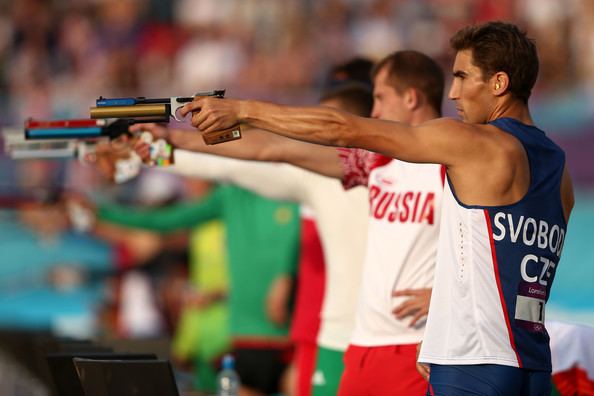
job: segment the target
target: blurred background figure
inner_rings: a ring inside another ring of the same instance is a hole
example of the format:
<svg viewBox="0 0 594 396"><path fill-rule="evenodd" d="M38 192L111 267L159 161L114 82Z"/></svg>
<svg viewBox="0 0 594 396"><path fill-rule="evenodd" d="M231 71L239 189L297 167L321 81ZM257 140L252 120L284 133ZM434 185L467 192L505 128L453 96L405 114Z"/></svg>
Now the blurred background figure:
<svg viewBox="0 0 594 396"><path fill-rule="evenodd" d="M184 329L187 337L200 337L194 345L202 350L199 356L202 368L197 379L203 379L198 388L213 392L214 381L213 369L225 348L230 348L235 355L236 369L241 378L241 395L262 395L278 393L283 387L285 371L291 359L292 350L288 335L291 313L293 284L299 252L299 221L297 205L266 199L239 187L223 185L214 188L211 193L176 204L148 210L138 209L128 206L100 206L98 213L100 219L131 227L140 227L162 233L191 228L201 231L213 220L223 221L225 230L224 249L228 256L229 286L228 293L220 287L209 292L207 277L216 276L216 268L207 267L202 271L204 287L194 293L182 297L180 291L188 288L184 281L170 283L164 287L166 299L174 308L174 318L170 321L174 326L178 326L180 298L184 298L202 308L228 297L229 322L221 323L226 317L226 312L219 313L219 319L211 318L208 325L204 314L197 334L186 334L191 329ZM198 265L208 266L222 241L210 240L202 248L207 259ZM178 356L183 357L182 347L177 339Z"/></svg>

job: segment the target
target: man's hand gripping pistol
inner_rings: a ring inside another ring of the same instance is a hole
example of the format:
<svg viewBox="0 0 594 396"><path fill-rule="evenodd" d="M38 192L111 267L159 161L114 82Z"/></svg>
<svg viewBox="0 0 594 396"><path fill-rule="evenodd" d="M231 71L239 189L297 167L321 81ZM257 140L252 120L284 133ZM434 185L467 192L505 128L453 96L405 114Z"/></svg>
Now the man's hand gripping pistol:
<svg viewBox="0 0 594 396"><path fill-rule="evenodd" d="M118 119L110 121L101 119L97 120L90 119L38 120L30 119L25 121L24 134L26 140L45 141L49 145L64 145L71 150L70 156L78 157L81 161L96 163L101 171L109 178L120 184L138 175L143 162L131 148L129 139L137 139L129 131L129 119ZM161 139L153 142L151 133L144 132L138 137L150 145L151 157L151 165L166 166L173 162L171 146ZM47 148L42 148L28 151L28 158L48 157Z"/></svg>
<svg viewBox="0 0 594 396"><path fill-rule="evenodd" d="M130 124L136 123L157 122L168 122L171 117L178 121L182 121L177 114L178 110L186 104L194 100L195 97L207 96L223 98L225 94L225 90L215 90L207 92L200 92L191 97L151 98L140 97L120 98L106 98L100 97L96 102L96 107L90 107L90 115L92 119L114 118L127 119ZM241 131L238 125L231 128L224 130L202 135L205 143L211 145L239 139L241 138Z"/></svg>

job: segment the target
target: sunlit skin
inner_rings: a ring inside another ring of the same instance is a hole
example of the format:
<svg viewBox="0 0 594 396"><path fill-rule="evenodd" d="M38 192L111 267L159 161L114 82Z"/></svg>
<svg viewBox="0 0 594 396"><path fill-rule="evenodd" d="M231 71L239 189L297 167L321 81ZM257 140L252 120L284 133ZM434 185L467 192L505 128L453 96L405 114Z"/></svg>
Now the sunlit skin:
<svg viewBox="0 0 594 396"><path fill-rule="evenodd" d="M490 76L485 76L481 69L473 63L472 50L462 50L457 53L452 69L453 79L449 92L448 97L456 103L456 109L458 114L464 122L474 124L484 124L504 116L516 118L529 126L533 124L527 107L517 102L509 91L509 76L504 72L498 72Z"/></svg>
<svg viewBox="0 0 594 396"><path fill-rule="evenodd" d="M101 142L96 145L94 153L90 153L85 156L85 161L95 164L100 174L108 180L113 181L115 172L115 164L117 160L129 158L131 149L130 140L126 137L122 137L116 144L109 142Z"/></svg>
<svg viewBox="0 0 594 396"><path fill-rule="evenodd" d="M398 121L406 123L410 123L410 111L407 110L405 94L399 94L393 86L389 82L389 72L387 67L383 67L377 74L374 80L373 99L373 105L371 117L379 119L394 121Z"/></svg>
<svg viewBox="0 0 594 396"><path fill-rule="evenodd" d="M482 71L477 67L472 64L472 55L470 51L461 51L456 56L453 68L453 79L451 87L449 91L448 97L456 103L456 109L458 114L464 122L481 124L488 122L487 111L491 104L493 97L484 80Z"/></svg>
<svg viewBox="0 0 594 396"><path fill-rule="evenodd" d="M285 136L320 144L338 146L363 148L405 161L421 163L438 163L446 165L449 178L455 186L458 198L467 205L478 205L493 206L517 202L526 192L529 184L529 172L526 155L519 142L508 134L491 125L471 123L445 118L435 119L439 115L429 106L422 106L424 98L416 94L416 100L412 100L410 123L394 123L381 120L358 117L326 107L294 107L249 100L198 98L181 109L182 115L192 112L192 124L202 132L216 131L235 125L240 122ZM484 121L494 116L512 117L521 121L529 117L527 106L507 93L507 78L505 73L497 72L489 79L497 81L499 88L490 88L493 98L489 101L489 108L482 112ZM481 103L474 100L468 114L480 111L473 108ZM483 99L490 91L485 87L486 94L480 93Z"/></svg>
<svg viewBox="0 0 594 396"><path fill-rule="evenodd" d="M399 92L394 87L388 73L388 67L383 67L377 74L374 79L374 88L373 92L374 98L371 116L373 118L389 121L394 121L413 126L418 125L428 120L436 119L441 115L432 106L428 105L427 100L416 88L409 87Z"/></svg>

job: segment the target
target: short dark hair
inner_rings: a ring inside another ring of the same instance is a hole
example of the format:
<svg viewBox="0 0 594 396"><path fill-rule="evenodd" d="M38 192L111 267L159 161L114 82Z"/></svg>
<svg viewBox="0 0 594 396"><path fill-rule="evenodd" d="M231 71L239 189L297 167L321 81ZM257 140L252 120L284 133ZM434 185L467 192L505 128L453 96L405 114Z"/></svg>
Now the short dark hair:
<svg viewBox="0 0 594 396"><path fill-rule="evenodd" d="M361 57L355 57L343 63L333 66L329 73L327 86L333 86L338 85L347 81L358 81L372 86L372 82L370 78L370 73L374 64L372 60Z"/></svg>
<svg viewBox="0 0 594 396"><path fill-rule="evenodd" d="M371 88L367 84L354 81L348 81L329 88L322 93L320 98L320 102L330 100L338 100L342 105L344 110L356 115L365 117L369 117L373 106L373 97Z"/></svg>
<svg viewBox="0 0 594 396"><path fill-rule="evenodd" d="M517 98L527 103L538 75L539 63L536 47L534 40L528 38L525 31L519 29L516 25L497 21L466 27L457 32L450 40L451 47L456 51L471 50L473 64L482 71L483 79L485 81L498 72L505 72L510 80L509 91Z"/></svg>
<svg viewBox="0 0 594 396"><path fill-rule="evenodd" d="M389 82L394 88L396 92L400 93L409 88L414 88L423 94L426 98L430 106L441 115L441 110L445 80L444 73L441 67L430 57L420 52L412 50L405 50L393 53L383 59L376 64L372 70L371 75L374 80L378 74L383 68L388 68L388 78Z"/></svg>

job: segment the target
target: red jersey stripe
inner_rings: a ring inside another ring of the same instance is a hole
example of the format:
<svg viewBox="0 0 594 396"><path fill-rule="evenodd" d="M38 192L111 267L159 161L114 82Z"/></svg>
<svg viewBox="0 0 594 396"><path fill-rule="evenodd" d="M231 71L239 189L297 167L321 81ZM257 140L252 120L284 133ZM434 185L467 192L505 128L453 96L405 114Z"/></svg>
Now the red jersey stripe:
<svg viewBox="0 0 594 396"><path fill-rule="evenodd" d="M492 227L490 217L487 209L484 209L484 212L490 244L492 260L498 290L504 316L505 319L511 346L516 356L518 363L519 367L522 368L522 363L516 347L509 319L507 307L503 294L500 277L494 242L492 231Z"/></svg>

